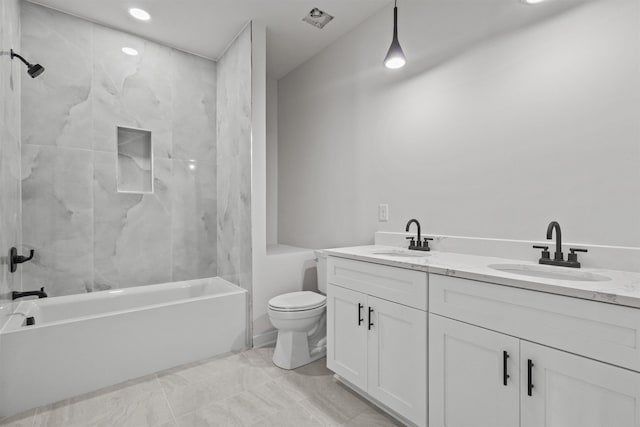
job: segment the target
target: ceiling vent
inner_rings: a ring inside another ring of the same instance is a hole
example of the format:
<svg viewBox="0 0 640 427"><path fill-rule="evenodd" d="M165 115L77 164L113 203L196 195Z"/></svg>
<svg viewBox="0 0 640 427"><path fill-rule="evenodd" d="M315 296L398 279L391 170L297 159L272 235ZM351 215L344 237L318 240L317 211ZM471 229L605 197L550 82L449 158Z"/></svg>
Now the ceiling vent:
<svg viewBox="0 0 640 427"><path fill-rule="evenodd" d="M308 23L319 29L321 29L331 21L334 17L321 10L317 8L313 8L302 20Z"/></svg>

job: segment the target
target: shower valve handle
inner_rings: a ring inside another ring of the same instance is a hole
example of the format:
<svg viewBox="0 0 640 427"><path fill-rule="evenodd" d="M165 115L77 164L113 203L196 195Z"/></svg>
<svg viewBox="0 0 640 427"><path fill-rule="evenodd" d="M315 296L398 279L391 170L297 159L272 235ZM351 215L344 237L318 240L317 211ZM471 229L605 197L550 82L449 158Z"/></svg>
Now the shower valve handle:
<svg viewBox="0 0 640 427"><path fill-rule="evenodd" d="M17 269L17 264L19 264L32 260L34 256L35 251L31 248L29 256L18 255L16 246L10 249L10 254L9 258L10 262L10 272L14 273Z"/></svg>

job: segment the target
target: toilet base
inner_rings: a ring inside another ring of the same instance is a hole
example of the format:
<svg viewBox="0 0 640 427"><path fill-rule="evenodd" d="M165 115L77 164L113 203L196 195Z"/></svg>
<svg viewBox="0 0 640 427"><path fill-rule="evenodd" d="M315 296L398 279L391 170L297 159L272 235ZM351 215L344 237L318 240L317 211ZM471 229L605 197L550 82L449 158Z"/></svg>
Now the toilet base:
<svg viewBox="0 0 640 427"><path fill-rule="evenodd" d="M310 352L309 347L309 337L306 332L284 331L278 333L277 341L273 356L273 363L280 368L290 370L303 366L326 356L326 340L321 340L318 346L314 347Z"/></svg>

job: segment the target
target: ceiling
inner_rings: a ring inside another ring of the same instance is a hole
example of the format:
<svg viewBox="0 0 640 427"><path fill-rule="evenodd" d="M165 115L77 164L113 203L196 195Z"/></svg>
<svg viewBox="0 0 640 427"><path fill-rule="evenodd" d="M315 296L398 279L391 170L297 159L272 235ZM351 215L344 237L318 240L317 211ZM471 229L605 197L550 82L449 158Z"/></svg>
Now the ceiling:
<svg viewBox="0 0 640 427"><path fill-rule="evenodd" d="M251 19L260 22L267 26L267 75L276 78L280 78L319 52L385 6L392 0L107 0L37 0L36 3L65 12L211 59L219 58L233 39ZM301 21L303 17L315 6L336 17L321 30ZM128 9L134 7L142 8L152 15L151 21L141 22L128 15Z"/></svg>

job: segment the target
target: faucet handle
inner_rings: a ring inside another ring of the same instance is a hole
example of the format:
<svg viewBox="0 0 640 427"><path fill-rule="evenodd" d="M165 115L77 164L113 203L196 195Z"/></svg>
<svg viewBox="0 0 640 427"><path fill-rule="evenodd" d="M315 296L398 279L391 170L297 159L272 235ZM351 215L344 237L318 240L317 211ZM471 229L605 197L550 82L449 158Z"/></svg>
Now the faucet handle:
<svg viewBox="0 0 640 427"><path fill-rule="evenodd" d="M424 238L423 247L425 251L430 251L431 248L429 246L429 241L433 241L435 239L426 237Z"/></svg>
<svg viewBox="0 0 640 427"><path fill-rule="evenodd" d="M542 250L541 259L550 259L550 252L548 251L549 247L550 246L537 245L533 245L533 248Z"/></svg>
<svg viewBox="0 0 640 427"><path fill-rule="evenodd" d="M415 246L415 237L406 237L406 240L410 240L409 245L409 249L414 248Z"/></svg>
<svg viewBox="0 0 640 427"><path fill-rule="evenodd" d="M576 252L588 253L587 252L589 251L587 249L577 248L570 248L570 253L568 256L568 261L577 263L578 261L578 256Z"/></svg>

